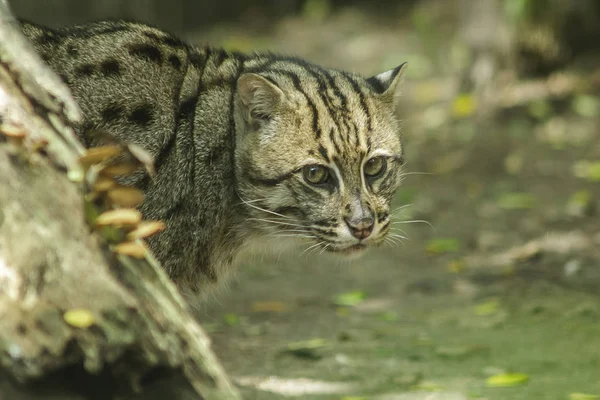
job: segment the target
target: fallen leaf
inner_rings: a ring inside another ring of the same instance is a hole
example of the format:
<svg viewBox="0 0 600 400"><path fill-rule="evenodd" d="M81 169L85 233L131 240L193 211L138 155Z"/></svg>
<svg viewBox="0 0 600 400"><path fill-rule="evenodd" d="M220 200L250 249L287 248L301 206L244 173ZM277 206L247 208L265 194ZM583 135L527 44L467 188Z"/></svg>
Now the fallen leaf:
<svg viewBox="0 0 600 400"><path fill-rule="evenodd" d="M284 303L279 301L256 301L258 302L253 302L251 307L252 311L257 312L285 312L289 310L289 306Z"/></svg>
<svg viewBox="0 0 600 400"><path fill-rule="evenodd" d="M345 306L350 307L355 306L361 303L365 300L366 296L366 292L359 290L355 290L357 291L352 291L338 294L334 296L333 300L333 304L339 306Z"/></svg>
<svg viewBox="0 0 600 400"><path fill-rule="evenodd" d="M476 108L476 100L474 96L470 94L465 93L457 96L454 100L452 104L452 109L453 115L457 118L463 118L471 116L475 112Z"/></svg>
<svg viewBox="0 0 600 400"><path fill-rule="evenodd" d="M585 393L576 392L574 393L570 393L569 396L569 400L595 400L600 399L600 395L587 394Z"/></svg>
<svg viewBox="0 0 600 400"><path fill-rule="evenodd" d="M233 313L227 313L223 315L223 319L226 324L230 326L234 326L239 324L240 322L240 318L237 314Z"/></svg>
<svg viewBox="0 0 600 400"><path fill-rule="evenodd" d="M528 375L520 373L504 373L502 374L494 375L486 379L486 383L488 387L512 387L522 385L526 383L529 379Z"/></svg>
<svg viewBox="0 0 600 400"><path fill-rule="evenodd" d="M89 327L94 324L95 320L93 313L89 310L85 309L72 309L67 311L63 314L63 318L66 323L74 327L84 329Z"/></svg>
<svg viewBox="0 0 600 400"><path fill-rule="evenodd" d="M474 307L473 311L475 315L480 316L486 316L491 315L495 313L499 310L499 302L496 300L491 300L479 304Z"/></svg>

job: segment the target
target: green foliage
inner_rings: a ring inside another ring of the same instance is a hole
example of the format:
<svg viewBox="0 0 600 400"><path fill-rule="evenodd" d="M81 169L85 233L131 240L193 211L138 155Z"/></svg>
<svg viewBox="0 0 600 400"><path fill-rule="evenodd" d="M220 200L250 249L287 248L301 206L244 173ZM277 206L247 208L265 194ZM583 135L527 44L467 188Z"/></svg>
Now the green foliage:
<svg viewBox="0 0 600 400"><path fill-rule="evenodd" d="M333 301L333 305L353 307L363 302L366 298L366 293L361 290L357 290L353 291L337 294L339 295L334 296Z"/></svg>

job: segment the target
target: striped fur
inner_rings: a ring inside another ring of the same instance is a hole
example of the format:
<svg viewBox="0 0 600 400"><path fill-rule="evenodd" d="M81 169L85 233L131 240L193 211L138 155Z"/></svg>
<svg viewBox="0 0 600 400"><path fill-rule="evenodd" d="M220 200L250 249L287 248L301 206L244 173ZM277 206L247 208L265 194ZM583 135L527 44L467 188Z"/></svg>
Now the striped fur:
<svg viewBox="0 0 600 400"><path fill-rule="evenodd" d="M367 79L351 73L319 67L300 59L265 53L245 55L211 47L194 47L157 29L142 24L126 22L102 22L89 25L53 30L23 22L23 31L42 56L70 87L86 117L77 132L88 147L100 144L89 132L99 130L146 148L155 158L157 176L152 180L141 172L129 179L128 183L146 190L147 198L141 209L146 218L165 220L168 229L149 240L152 249L174 280L181 285L197 290L217 281L239 261L250 244L288 237L322 250L348 253L381 243L390 227L389 204L400 182L403 154L394 100L402 66ZM380 176L366 177L364 164L374 157L383 157L385 168ZM321 165L330 175L326 182L314 184L306 180L306 170ZM374 219L373 231L365 238L354 237L350 225Z"/></svg>

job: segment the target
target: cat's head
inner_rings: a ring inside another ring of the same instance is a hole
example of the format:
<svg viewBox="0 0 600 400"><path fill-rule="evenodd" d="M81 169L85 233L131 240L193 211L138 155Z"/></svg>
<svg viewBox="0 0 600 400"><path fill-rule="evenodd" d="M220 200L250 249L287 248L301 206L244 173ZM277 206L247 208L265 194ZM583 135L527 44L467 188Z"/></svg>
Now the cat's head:
<svg viewBox="0 0 600 400"><path fill-rule="evenodd" d="M300 62L283 60L262 71L242 74L237 81L235 108L237 190L249 216L247 223L255 229L272 236L297 237L317 249L343 253L355 253L369 246L382 243L391 226L390 203L402 178L403 150L400 138L400 126L395 114L395 93L405 64L367 79L348 73L324 69Z"/></svg>

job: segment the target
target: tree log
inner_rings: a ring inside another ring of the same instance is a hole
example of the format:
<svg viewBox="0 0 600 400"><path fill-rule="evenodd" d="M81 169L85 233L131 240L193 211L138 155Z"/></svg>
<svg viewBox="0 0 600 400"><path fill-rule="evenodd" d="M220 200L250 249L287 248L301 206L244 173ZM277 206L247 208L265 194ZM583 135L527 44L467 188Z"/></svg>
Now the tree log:
<svg viewBox="0 0 600 400"><path fill-rule="evenodd" d="M48 69L22 36L4 0L0 0L0 124L0 198L0 399L7 399L142 399L239 399L239 394L230 382L211 350L208 337L193 317L178 290L152 256L141 259L115 254L103 238L92 230L85 219L83 173L77 159L84 151L70 126L80 118L80 112L67 89L56 75ZM65 317L66 311L80 309L88 318L88 324L77 324Z"/></svg>

